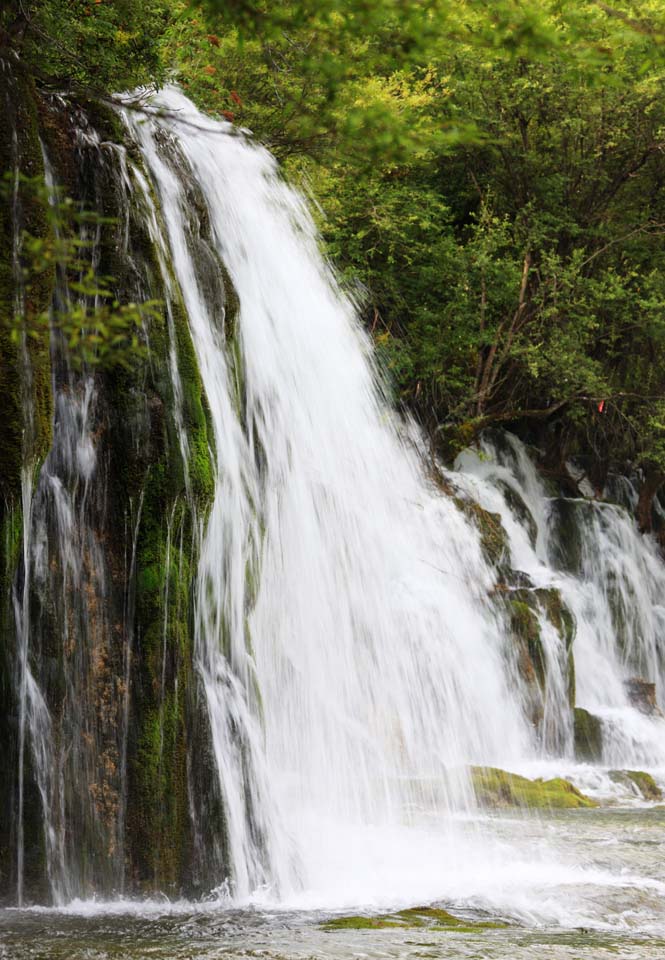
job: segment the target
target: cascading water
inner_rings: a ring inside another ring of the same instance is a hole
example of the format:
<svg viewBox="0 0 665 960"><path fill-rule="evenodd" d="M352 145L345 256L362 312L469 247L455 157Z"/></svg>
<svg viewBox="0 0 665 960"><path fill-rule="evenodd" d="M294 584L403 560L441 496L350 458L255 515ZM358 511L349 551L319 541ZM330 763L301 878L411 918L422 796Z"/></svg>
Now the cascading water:
<svg viewBox="0 0 665 960"><path fill-rule="evenodd" d="M187 682L189 698L204 698L216 781L204 787L221 800L219 817L198 784L207 757L186 742L187 800L194 849L213 867L196 889L218 888L236 900L329 908L446 899L527 919L594 921L594 889L641 880L579 867L580 859L547 846L535 820L504 839L508 826L479 818L468 774L470 764L518 770L556 769L605 790L607 767L646 768L665 778L664 723L655 709L648 717L631 699L630 681L640 677L655 683L662 702L665 668L659 646L665 566L626 512L613 504L550 497L526 449L513 438L485 439L480 455L468 452L435 484L424 467L417 431L391 414L353 306L318 253L315 231L302 199L284 183L272 158L225 124L206 119L178 90L167 88L147 108L122 110L127 129L143 156L84 134L121 196L116 248L133 270L135 299L156 294L165 304L168 391L175 434L168 454L182 462L182 484L157 522L150 512L150 466L123 519L124 569L108 555L107 489L99 380L85 371L72 371L62 341L54 339L55 440L35 486L24 476L25 557L14 590L24 743L41 797L51 898L58 904L78 896L160 889L165 848L140 864L142 887L132 885L132 799L141 763L171 790L173 706ZM176 343L186 315L209 412L216 465L214 495L206 513L196 503L188 388ZM182 653L183 579L194 564L195 683L173 667ZM594 767L575 760L574 704L602 721L602 755ZM510 600L537 621L538 642L528 683L516 649ZM472 516L474 503L501 517L510 555L490 559ZM160 620L147 635L135 629L138 582L153 584ZM155 253L153 269L138 261L131 240L138 220ZM586 883L591 892L576 911L551 889ZM63 696L54 697L48 663L60 656ZM150 521L161 529L163 552L145 542ZM31 590L42 613L28 639Z"/></svg>
<svg viewBox="0 0 665 960"><path fill-rule="evenodd" d="M660 713L663 707L663 655L659 640L663 630L665 571L654 542L638 533L635 521L624 507L611 502L550 497L524 447L513 437L505 436L498 444L486 439L482 458L468 451L457 460L463 487L486 508L499 513L509 537L513 568L526 572L536 587L556 587L575 618L574 665L576 704L601 719L603 731L603 762L610 767L638 767L662 774L665 769L665 724ZM572 757L571 723L565 678L566 660L559 637L543 632L548 662L548 694L552 698L551 710L561 731L558 755ZM635 678L646 678L655 685L660 705L649 715L631 700L630 690ZM631 488L627 494L637 500Z"/></svg>
<svg viewBox="0 0 665 960"><path fill-rule="evenodd" d="M519 708L510 695L502 632L483 595L493 584L474 531L450 502L435 493L423 478L417 456L401 438L376 387L367 344L355 320L352 305L340 294L317 252L313 226L301 199L281 181L270 155L199 114L179 92L170 89L158 99L168 118L155 116L149 123L127 114L154 181L167 227L175 271L184 295L215 427L218 465L217 489L205 536L199 575L198 623L200 665L205 678L222 790L225 796L234 888L240 897L269 880L283 893L308 882L326 831L338 830L345 845L358 826L414 822L423 805L455 806L467 801L462 764L520 757L527 743ZM240 301L235 348L242 354L241 397L231 367L234 345L223 342L223 305L207 297L197 277L187 186L193 176L204 196L215 244ZM184 118L188 135L164 146L163 130L179 131Z"/></svg>

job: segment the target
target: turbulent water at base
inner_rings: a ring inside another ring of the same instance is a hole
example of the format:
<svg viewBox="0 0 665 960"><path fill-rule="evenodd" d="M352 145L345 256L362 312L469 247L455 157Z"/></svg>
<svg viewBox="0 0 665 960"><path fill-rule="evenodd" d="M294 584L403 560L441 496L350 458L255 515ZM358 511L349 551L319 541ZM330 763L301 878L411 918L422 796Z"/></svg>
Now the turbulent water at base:
<svg viewBox="0 0 665 960"><path fill-rule="evenodd" d="M147 111L126 107L122 116L143 157L144 171L121 150L116 157L126 203L136 202L157 252L172 339L172 301L182 295L212 421L216 461L215 498L201 530L195 602L196 663L206 700L226 833L201 840L226 852L215 903L251 907L269 928L281 911L329 911L438 902L524 924L665 933L662 818L650 809L646 839L640 839L639 800L609 773L615 768L647 770L665 784L665 724L656 706L648 716L629 693L635 677L655 684L663 708L665 567L650 539L640 536L627 509L607 501L563 500L544 486L529 450L509 436L486 437L480 451L463 453L452 471L425 465L417 430L392 414L355 311L318 251L315 229L303 199L284 182L271 156L226 125L206 118L176 89L166 88ZM70 599L81 590L103 609L106 570L89 514L100 507L88 418L95 390L57 357L56 421L62 425L34 492L25 484L31 574L39 590L50 590L46 543L56 545L66 623L78 614ZM78 838L65 830L65 811L79 801L85 823L90 801L68 794L113 745L115 814L109 889L122 890L127 733L133 636L127 630L120 660L125 692L105 728L84 737L86 661L73 660L68 696L70 751L54 750L38 691L22 669L21 692L44 808L51 894L58 903L91 889L71 866ZM477 808L468 773L474 763L531 775L563 775L594 796L627 804L630 819L585 811L555 817L492 817ZM520 672L506 599L530 596L538 623L547 682L535 695ZM602 755L594 764L576 761L571 693L574 660L575 702L602 723ZM449 491L500 516L508 542L502 562L489 563L477 526ZM555 628L543 597L554 587L575 621L573 645ZM179 447L188 461L176 353L172 347L170 365ZM83 654L109 634L102 618L75 624ZM167 568L183 541L172 516L165 518ZM132 569L142 501L129 519L127 565ZM159 745L162 759L167 620L164 614ZM175 956L186 950L187 924L169 933ZM122 903L108 909L161 914L161 906ZM530 950L482 954L486 956L538 956ZM74 903L73 914L105 908ZM26 631L17 593L17 625ZM290 940L283 955L301 955Z"/></svg>

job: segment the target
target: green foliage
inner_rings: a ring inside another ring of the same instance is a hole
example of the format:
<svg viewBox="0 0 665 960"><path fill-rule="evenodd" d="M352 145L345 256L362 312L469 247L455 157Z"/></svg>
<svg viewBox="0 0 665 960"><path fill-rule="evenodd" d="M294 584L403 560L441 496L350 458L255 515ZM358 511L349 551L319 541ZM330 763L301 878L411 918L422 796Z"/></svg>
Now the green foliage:
<svg viewBox="0 0 665 960"><path fill-rule="evenodd" d="M157 314L160 304L156 301L120 304L112 293L113 278L100 276L95 267L93 254L97 229L112 222L93 211L81 210L72 199L46 187L42 179L20 177L21 187L38 198L47 214L48 229L41 237L22 230L19 247L24 309L16 310L6 321L11 342L18 344L24 335L37 342L48 338L50 330L59 330L66 340L73 365L106 366L120 365L130 367L146 354L141 332L145 323ZM49 282L54 272L67 280L68 299L57 307L36 311L29 308L37 301L32 292L40 288L45 277ZM15 189L16 177L9 173L3 183L5 196Z"/></svg>
<svg viewBox="0 0 665 960"><path fill-rule="evenodd" d="M112 92L163 78L160 41L169 17L169 4L164 0L8 0L0 14L0 39L16 47L42 81L57 86L84 86L99 91Z"/></svg>
<svg viewBox="0 0 665 960"><path fill-rule="evenodd" d="M637 3L552 2L432 2L427 4L314 2L272 4L208 0L208 14L192 16L183 5L167 40L184 86L200 104L253 131L284 161L287 173L312 191L321 208L320 225L327 250L359 300L395 393L429 426L555 423L566 452L592 445L600 462L665 466L665 295L663 253L665 158L665 110L661 93L665 64L665 4L660 0Z"/></svg>
<svg viewBox="0 0 665 960"><path fill-rule="evenodd" d="M288 174L316 196L325 247L360 305L395 396L413 410L436 437L470 435L492 421L556 433L563 456L591 446L602 469L628 461L651 470L665 470L665 288L663 254L665 158L665 0L492 0L377 0L275 0L125 0L93 2L62 0L14 0L0 15L0 27L43 84L112 90L144 82L161 82L171 66L188 93L206 110L250 130L276 153Z"/></svg>

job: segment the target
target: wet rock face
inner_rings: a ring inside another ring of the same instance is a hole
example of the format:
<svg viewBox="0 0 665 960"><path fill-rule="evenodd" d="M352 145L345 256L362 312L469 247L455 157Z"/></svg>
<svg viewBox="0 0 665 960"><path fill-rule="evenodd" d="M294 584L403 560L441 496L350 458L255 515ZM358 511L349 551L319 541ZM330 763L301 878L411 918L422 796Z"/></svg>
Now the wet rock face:
<svg viewBox="0 0 665 960"><path fill-rule="evenodd" d="M598 762L602 756L602 727L600 718L577 706L574 710L574 735L575 755L578 760L590 762Z"/></svg>
<svg viewBox="0 0 665 960"><path fill-rule="evenodd" d="M0 72L0 102L16 105L0 122L0 174L16 165L26 174L44 173L42 149L54 181L83 208L107 218L96 232L90 259L123 303L152 299L161 306L145 322L146 349L133 364L82 369L57 331L41 344L45 362L39 367L36 346L31 353L33 401L26 405L16 354L0 329L0 409L20 417L25 406L36 413L28 453L21 446L22 420L0 423L0 742L5 774L0 780L0 902L40 902L99 894L167 892L172 895L206 893L224 872L224 823L220 803L208 799L217 776L208 746L211 735L195 668L193 600L199 529L212 497L213 476L207 413L186 314L149 229L148 199L128 177L122 126L99 105L89 104L89 120L69 105L44 97L20 78L6 91L9 74ZM0 218L0 320L13 300L12 233L3 207ZM39 308L68 303L67 273L46 276ZM23 457L34 464L28 518L24 525L19 472ZM40 237L41 221L25 199L19 225ZM16 126L23 129L16 158L5 154ZM25 732L21 734L21 705L32 687L38 709L23 707ZM29 627L18 638L15 597ZM178 406L171 368L171 351L179 374ZM25 665L21 674L18 646L24 635ZM29 669L31 684L20 682ZM19 764L21 735L25 757Z"/></svg>
<svg viewBox="0 0 665 960"><path fill-rule="evenodd" d="M550 509L550 523L557 534L552 538L551 551L551 561L555 567L568 573L575 574L580 572L582 560L582 548L579 511L585 509L587 505L583 501L559 498L551 502Z"/></svg>
<svg viewBox="0 0 665 960"><path fill-rule="evenodd" d="M657 716L662 714L657 704L656 695L656 684L640 677L635 677L625 681L625 686L628 697L631 704L647 716Z"/></svg>

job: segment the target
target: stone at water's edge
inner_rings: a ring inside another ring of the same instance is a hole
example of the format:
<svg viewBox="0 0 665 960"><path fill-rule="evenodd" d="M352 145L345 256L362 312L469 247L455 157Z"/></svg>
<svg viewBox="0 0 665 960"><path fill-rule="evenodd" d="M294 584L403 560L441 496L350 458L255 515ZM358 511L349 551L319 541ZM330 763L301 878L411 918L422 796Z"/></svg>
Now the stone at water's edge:
<svg viewBox="0 0 665 960"><path fill-rule="evenodd" d="M652 776L644 771L624 770L613 770L609 772L610 778L615 782L623 785L635 791L644 799L648 801L659 801L663 799L663 792L657 784Z"/></svg>
<svg viewBox="0 0 665 960"><path fill-rule="evenodd" d="M450 930L459 933L473 932L478 930L503 928L508 926L502 922L470 919L457 917L442 909L430 906L421 906L402 910L392 913L375 916L363 915L353 915L334 918L323 924L323 929L329 931L349 929L356 930L365 929L408 928L426 928Z"/></svg>
<svg viewBox="0 0 665 960"><path fill-rule="evenodd" d="M549 780L532 780L497 768L487 767L471 767L471 781L480 805L491 808L514 807L542 809L567 809L597 807L598 803L585 795L568 781L562 778L556 778Z"/></svg>

